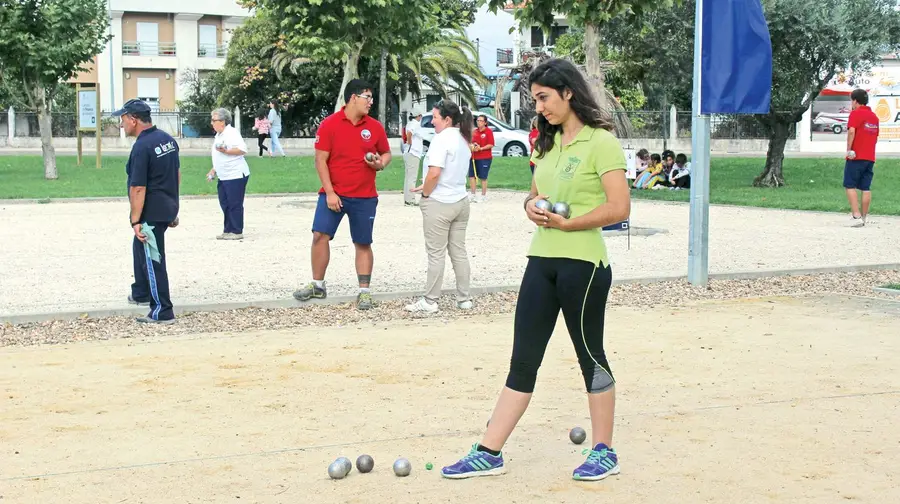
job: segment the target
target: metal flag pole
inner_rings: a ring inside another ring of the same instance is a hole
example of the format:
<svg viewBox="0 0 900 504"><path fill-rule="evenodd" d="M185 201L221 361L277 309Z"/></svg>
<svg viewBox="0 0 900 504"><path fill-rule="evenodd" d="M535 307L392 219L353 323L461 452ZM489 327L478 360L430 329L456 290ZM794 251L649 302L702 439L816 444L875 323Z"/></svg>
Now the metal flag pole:
<svg viewBox="0 0 900 504"><path fill-rule="evenodd" d="M693 73L692 125L690 211L688 278L690 284L704 286L708 281L709 213L710 128L710 115L701 115L701 89L703 24L702 17L704 0L697 0L695 14L694 58Z"/></svg>

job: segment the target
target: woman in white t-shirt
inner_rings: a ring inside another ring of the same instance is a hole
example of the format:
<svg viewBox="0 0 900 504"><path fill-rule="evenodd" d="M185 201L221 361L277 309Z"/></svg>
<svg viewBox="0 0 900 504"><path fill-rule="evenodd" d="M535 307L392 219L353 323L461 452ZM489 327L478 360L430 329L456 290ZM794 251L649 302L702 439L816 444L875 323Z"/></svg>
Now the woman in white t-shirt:
<svg viewBox="0 0 900 504"><path fill-rule="evenodd" d="M448 251L456 277L457 293L457 307L464 310L473 308L470 293L470 266L465 245L466 230L469 218L470 208L466 185L472 155L469 145L474 125L473 116L468 108L459 106L451 101L443 100L434 105L433 122L436 133L430 144L425 163L428 168L422 185L413 190L423 195L419 203L423 218L423 226L428 263L425 296L405 308L409 311L433 313L438 311L437 301L441 294L446 255Z"/></svg>
<svg viewBox="0 0 900 504"><path fill-rule="evenodd" d="M224 216L224 232L216 238L223 240L243 240L244 214L244 199L250 172L245 156L247 152L247 146L239 131L233 127L231 114L226 108L218 108L211 113L211 122L216 134L211 152L213 167L206 176L208 181L218 178L217 188L219 200Z"/></svg>

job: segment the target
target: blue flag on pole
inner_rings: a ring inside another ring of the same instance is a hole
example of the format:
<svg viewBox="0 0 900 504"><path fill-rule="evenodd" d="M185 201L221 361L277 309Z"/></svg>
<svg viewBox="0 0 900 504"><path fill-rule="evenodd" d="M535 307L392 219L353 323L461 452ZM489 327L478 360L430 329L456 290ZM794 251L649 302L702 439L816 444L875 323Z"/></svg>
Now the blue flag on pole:
<svg viewBox="0 0 900 504"><path fill-rule="evenodd" d="M696 0L702 3L701 44L701 76L700 113L768 114L770 108L772 81L772 47L766 20L760 0Z"/></svg>

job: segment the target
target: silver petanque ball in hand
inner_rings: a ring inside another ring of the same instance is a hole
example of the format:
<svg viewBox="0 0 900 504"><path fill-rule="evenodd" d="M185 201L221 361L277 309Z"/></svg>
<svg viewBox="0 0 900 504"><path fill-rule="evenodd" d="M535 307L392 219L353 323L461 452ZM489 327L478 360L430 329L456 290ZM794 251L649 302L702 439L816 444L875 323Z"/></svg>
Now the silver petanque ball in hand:
<svg viewBox="0 0 900 504"><path fill-rule="evenodd" d="M574 444L579 445L585 441L586 437L586 432L583 428L579 427L574 427L569 434L570 439Z"/></svg>
<svg viewBox="0 0 900 504"><path fill-rule="evenodd" d="M375 158L374 154L370 152L369 152L365 154L365 159L370 162L373 162Z"/></svg>
<svg viewBox="0 0 900 504"><path fill-rule="evenodd" d="M337 460L328 465L328 475L333 479L343 479L347 474L345 467L342 462Z"/></svg>
<svg viewBox="0 0 900 504"><path fill-rule="evenodd" d="M546 212L551 212L553 207L549 200L544 199L542 199L535 202L535 207Z"/></svg>
<svg viewBox="0 0 900 504"><path fill-rule="evenodd" d="M344 468L345 474L349 474L351 471L353 466L352 463L349 458L345 457L340 457L335 461L341 463Z"/></svg>
<svg viewBox="0 0 900 504"><path fill-rule="evenodd" d="M570 214L570 210L568 204L564 202L556 202L552 208L552 212L564 218L568 218Z"/></svg>
<svg viewBox="0 0 900 504"><path fill-rule="evenodd" d="M357 468L360 473L367 473L372 471L374 466L374 461L372 457L366 454L362 455L357 458L356 465Z"/></svg>
<svg viewBox="0 0 900 504"><path fill-rule="evenodd" d="M406 458L400 458L395 461L393 465L393 469L396 475L400 477L404 477L409 475L411 471L411 464Z"/></svg>

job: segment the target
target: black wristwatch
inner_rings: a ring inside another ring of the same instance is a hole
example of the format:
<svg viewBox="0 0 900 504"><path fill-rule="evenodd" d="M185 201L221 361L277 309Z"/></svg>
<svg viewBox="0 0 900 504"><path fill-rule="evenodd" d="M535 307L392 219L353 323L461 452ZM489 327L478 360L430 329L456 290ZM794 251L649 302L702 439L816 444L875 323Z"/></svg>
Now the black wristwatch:
<svg viewBox="0 0 900 504"><path fill-rule="evenodd" d="M140 222L132 222L131 225L131 227L133 227L137 225L139 225L142 223Z"/></svg>

